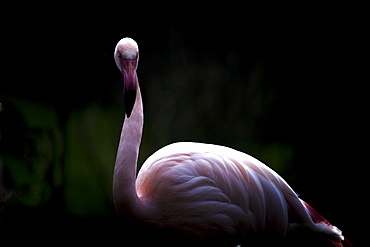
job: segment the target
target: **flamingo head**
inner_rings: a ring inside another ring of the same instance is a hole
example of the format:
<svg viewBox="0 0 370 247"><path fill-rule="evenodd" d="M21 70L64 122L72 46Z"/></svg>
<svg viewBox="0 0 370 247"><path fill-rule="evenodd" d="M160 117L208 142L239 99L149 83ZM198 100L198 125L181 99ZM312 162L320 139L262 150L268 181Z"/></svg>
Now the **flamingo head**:
<svg viewBox="0 0 370 247"><path fill-rule="evenodd" d="M124 88L124 98L127 116L130 117L135 101L136 97L136 93L138 85L137 78L136 70L138 65L139 54L138 45L133 39L129 38L122 38L118 43L115 48L114 57L116 64L121 72L123 76Z"/></svg>

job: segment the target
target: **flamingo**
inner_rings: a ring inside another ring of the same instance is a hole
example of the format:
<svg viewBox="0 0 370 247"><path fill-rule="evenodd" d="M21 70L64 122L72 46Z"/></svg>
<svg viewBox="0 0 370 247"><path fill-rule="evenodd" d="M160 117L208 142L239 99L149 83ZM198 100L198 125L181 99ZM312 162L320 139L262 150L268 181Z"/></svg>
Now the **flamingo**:
<svg viewBox="0 0 370 247"><path fill-rule="evenodd" d="M165 229L182 236L191 243L236 245L267 241L278 243L295 233L307 232L339 247L345 239L339 229L331 224L298 196L282 177L259 160L245 153L223 146L191 142L179 142L168 145L158 150L145 161L136 178L137 163L143 128L143 104L136 70L138 65L139 51L137 43L132 38L122 38L116 46L114 53L115 62L123 76L124 100L126 111L117 153L113 177L113 198L118 215L133 218L153 229ZM308 239L301 239L302 245Z"/></svg>

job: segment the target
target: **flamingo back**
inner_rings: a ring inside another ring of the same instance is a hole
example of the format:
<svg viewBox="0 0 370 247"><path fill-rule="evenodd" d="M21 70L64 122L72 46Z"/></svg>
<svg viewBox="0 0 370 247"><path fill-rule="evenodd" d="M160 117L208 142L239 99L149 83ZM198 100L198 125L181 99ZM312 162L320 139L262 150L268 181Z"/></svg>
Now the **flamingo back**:
<svg viewBox="0 0 370 247"><path fill-rule="evenodd" d="M266 233L278 238L283 238L290 229L304 226L313 231L317 230L317 224L311 218L310 212L287 183L277 173L254 157L227 147L209 144L183 142L169 145L159 150L147 159L139 172L136 183L137 194L144 202L148 202L147 206L155 211L156 217L150 219L157 225L162 225L188 233L197 238L204 239L221 234L225 234L243 239L252 234Z"/></svg>

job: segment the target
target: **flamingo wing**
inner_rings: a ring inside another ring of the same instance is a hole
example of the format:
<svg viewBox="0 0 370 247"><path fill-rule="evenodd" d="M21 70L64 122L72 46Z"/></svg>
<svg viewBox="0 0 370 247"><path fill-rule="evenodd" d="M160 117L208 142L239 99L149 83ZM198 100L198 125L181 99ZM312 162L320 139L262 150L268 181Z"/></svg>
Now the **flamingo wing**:
<svg viewBox="0 0 370 247"><path fill-rule="evenodd" d="M304 204L290 187L276 172L256 159L246 154L227 147L209 144L184 142L169 145L159 150L147 159L140 171L137 178L136 185L138 196L157 212L155 219L151 219L155 224L167 226L182 232L186 232L198 238L207 238L223 233L233 236L245 237L253 233L270 233L277 237L283 238L289 229L304 225L314 231L316 226ZM293 213L295 222L289 222Z"/></svg>

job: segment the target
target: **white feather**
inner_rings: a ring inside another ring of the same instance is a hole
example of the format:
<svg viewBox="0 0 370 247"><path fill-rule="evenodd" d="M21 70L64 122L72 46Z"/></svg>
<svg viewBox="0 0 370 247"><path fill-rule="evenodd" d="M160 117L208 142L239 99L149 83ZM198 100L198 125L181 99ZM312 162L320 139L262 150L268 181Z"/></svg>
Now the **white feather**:
<svg viewBox="0 0 370 247"><path fill-rule="evenodd" d="M245 232L262 232L267 230L275 232L279 235L284 235L288 228L288 208L286 202L286 197L292 197L299 201L297 196L282 178L271 169L256 159L246 154L227 147L198 143L183 142L169 145L159 150L147 159L140 170L136 183L137 192L140 198L154 200L158 213L157 223L171 225L171 221L174 227L184 227L197 229L197 234L204 236L211 233L217 229L223 229L233 235ZM168 215L176 215L168 220L159 212L164 212ZM238 226L243 225L241 230ZM198 231L203 228L203 232Z"/></svg>

